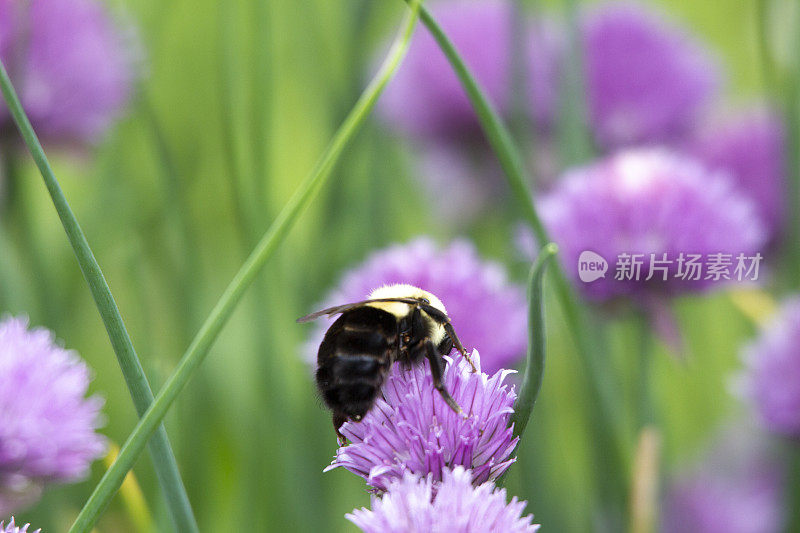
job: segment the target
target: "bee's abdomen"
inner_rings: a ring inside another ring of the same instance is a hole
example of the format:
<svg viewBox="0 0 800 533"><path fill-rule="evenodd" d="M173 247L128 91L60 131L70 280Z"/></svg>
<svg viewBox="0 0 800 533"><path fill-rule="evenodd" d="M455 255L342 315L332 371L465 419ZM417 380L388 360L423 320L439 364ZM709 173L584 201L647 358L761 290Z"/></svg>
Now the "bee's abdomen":
<svg viewBox="0 0 800 533"><path fill-rule="evenodd" d="M372 356L354 355L340 355L333 360L327 366L330 370L337 383L345 384L348 383L359 383L375 381L376 376L380 371L380 364L378 360Z"/></svg>
<svg viewBox="0 0 800 533"><path fill-rule="evenodd" d="M381 356L389 347L386 337L380 333L370 330L350 329L346 327L339 332L334 342L337 355L351 355L358 356L365 355L374 359L377 356Z"/></svg>
<svg viewBox="0 0 800 533"><path fill-rule="evenodd" d="M350 311L342 315L331 327L326 334L318 353L317 383L325 403L336 413L348 418L361 419L373 405L393 358L397 343L397 322L394 316L384 311L369 307L365 307Z"/></svg>

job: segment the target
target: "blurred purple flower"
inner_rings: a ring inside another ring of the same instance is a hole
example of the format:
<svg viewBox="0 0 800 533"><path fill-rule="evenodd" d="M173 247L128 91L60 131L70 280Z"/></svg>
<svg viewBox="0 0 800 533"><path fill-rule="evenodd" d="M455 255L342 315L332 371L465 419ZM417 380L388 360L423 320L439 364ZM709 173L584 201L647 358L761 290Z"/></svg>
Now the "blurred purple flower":
<svg viewBox="0 0 800 533"><path fill-rule="evenodd" d="M383 385L381 395L361 422L346 422L340 431L351 443L338 449L336 457L326 471L340 466L364 478L368 484L379 490L388 490L391 481L401 479L408 471L419 477L431 475L434 481L442 481L444 472L459 465L467 467L473 483L477 485L497 478L516 460L510 456L518 441L508 424L516 394L511 386L503 382L511 370L502 370L491 376L481 372L473 373L465 360L459 355L455 363L449 362L445 370L444 383L455 400L465 411L466 417L456 414L443 400L434 388L427 361L404 369L401 363L397 363ZM472 358L480 371L480 358L477 351L472 351Z"/></svg>
<svg viewBox="0 0 800 533"><path fill-rule="evenodd" d="M7 526L5 526L5 521L0 521L0 533L28 533L28 528L30 527L30 523L20 527L15 525L14 517L11 518ZM40 533L42 529L38 529L30 533Z"/></svg>
<svg viewBox="0 0 800 533"><path fill-rule="evenodd" d="M100 422L100 411L103 401L97 396L85 397L90 379L90 370L76 354L55 344L52 333L44 329L27 330L27 320L22 318L8 318L0 322L0 516L36 500L41 489L47 483L74 482L86 476L91 462L101 456L106 448L104 438L95 432Z"/></svg>
<svg viewBox="0 0 800 533"><path fill-rule="evenodd" d="M591 8L582 19L582 30L587 89L592 127L598 143L606 149L635 144L669 143L690 132L702 108L714 95L719 85L719 68L706 49L692 38L686 30L668 21L661 13L649 10L640 4L613 2Z"/></svg>
<svg viewBox="0 0 800 533"><path fill-rule="evenodd" d="M796 438L800 438L800 297L795 296L784 303L778 314L763 330L758 338L744 350L744 359L747 369L738 384L742 392L754 405L766 427L774 432Z"/></svg>
<svg viewBox="0 0 800 533"><path fill-rule="evenodd" d="M13 38L12 31L14 21L12 19L13 2L9 0L2 0L0 3L0 57L5 62L8 55L8 51L12 43Z"/></svg>
<svg viewBox="0 0 800 533"><path fill-rule="evenodd" d="M394 79L387 88L379 104L379 111L389 123L412 136L459 141L481 139L478 121L466 94L448 62L429 32L421 29L414 39L408 54ZM430 9L500 113L506 115L510 112L511 95L512 17L517 16L512 3L506 0L447 0L431 3ZM543 23L529 26L526 50L529 67L530 106L537 123L543 125L551 123L556 106L557 92L555 71L557 66L555 32L549 32Z"/></svg>
<svg viewBox="0 0 800 533"><path fill-rule="evenodd" d="M436 203L435 213L450 223L469 220L504 194L501 167L486 141L472 106L451 66L427 30L420 29L402 66L379 102L379 112L390 126L404 133L414 144L414 149L422 155L415 176L434 201L446 193L449 201ZM513 109L512 91L515 87L512 59L514 53L513 20L526 16L512 0L444 0L432 3L429 7L485 91L488 98L503 117L526 121L545 131L553 124L558 102L558 72L562 45L556 26L552 21L541 18L525 20L524 69L526 95L522 97L527 117L520 117L519 110Z"/></svg>
<svg viewBox="0 0 800 533"><path fill-rule="evenodd" d="M19 94L24 107L37 133L44 138L71 141L97 142L129 99L134 76L135 46L112 21L103 3L93 0L31 0L27 2L0 0L0 27L8 42L0 41L0 53ZM0 129L7 126L10 119L5 103L0 102Z"/></svg>
<svg viewBox="0 0 800 533"><path fill-rule="evenodd" d="M725 175L709 171L692 159L665 150L639 149L624 151L588 166L569 171L550 193L539 201L540 213L552 239L559 244L567 273L577 281L579 257L583 251L594 251L608 262L609 268L604 277L588 283L579 283L586 296L596 300L605 300L619 296L649 297L655 295L671 295L686 290L699 290L721 282L707 279L709 272L703 268L697 281L687 265L678 261L682 252L687 260L690 254L702 254L702 262L708 262L711 254L731 254L730 279L734 279L739 253L752 258L764 242L765 231L751 201L739 193ZM620 254L642 254L638 281L631 268L626 271L633 279L616 279L615 265ZM653 263L653 277L649 280L652 253L659 262L666 252L668 263ZM531 238L524 234L520 239L523 247L530 248ZM678 276L681 265L684 273L690 273L686 280Z"/></svg>
<svg viewBox="0 0 800 533"><path fill-rule="evenodd" d="M759 214L774 238L780 231L783 221L786 180L786 150L783 123L777 114L761 109L714 123L704 128L693 141L689 151L710 167L728 172L737 186L756 203Z"/></svg>
<svg viewBox="0 0 800 533"><path fill-rule="evenodd" d="M425 195L430 205L430 211L449 224L459 224L471 221L488 206L494 205L504 195L502 171L494 157L487 148L479 143L473 143L468 146L445 142L433 142L418 149L418 162L415 178L425 190ZM443 203L442 198L448 198Z"/></svg>
<svg viewBox="0 0 800 533"><path fill-rule="evenodd" d="M663 518L665 533L778 533L783 531L783 485L782 466L767 443L755 433L742 432L741 424L736 424L735 428L726 432L702 459L701 466L684 474L672 484L667 493Z"/></svg>
<svg viewBox="0 0 800 533"><path fill-rule="evenodd" d="M497 489L491 482L474 487L471 482L471 473L458 466L452 471L445 471L442 482L438 484L429 477L421 479L409 474L391 484L389 491L381 497L373 496L371 504L372 510L367 509L355 510L345 517L366 533L424 533L435 532L488 533L492 532L515 533L534 533L540 526L532 524L533 515L522 516L526 503L514 497L510 503L506 503L506 489Z"/></svg>
<svg viewBox="0 0 800 533"><path fill-rule="evenodd" d="M429 238L419 238L407 244L392 246L374 253L361 264L344 275L337 288L328 295L318 307L323 308L362 300L377 287L399 283L409 284L433 293L442 300L460 339L467 349L477 348L482 352L485 370L491 373L514 364L525 352L527 344L527 309L523 287L509 284L502 266L497 263L481 260L472 244L465 240L457 240L441 250ZM317 350L325 332L336 317L319 320L307 346L308 361L315 361Z"/></svg>
<svg viewBox="0 0 800 533"><path fill-rule="evenodd" d="M441 220L452 226L475 221L476 216L504 209L502 204L508 197L508 188L505 181L504 172L495 155L487 144L480 142L465 143L445 142L432 142L415 149L418 159L415 178L425 190L431 212ZM529 155L529 164L540 185L552 182L558 175L558 164L553 140L543 135L538 138Z"/></svg>

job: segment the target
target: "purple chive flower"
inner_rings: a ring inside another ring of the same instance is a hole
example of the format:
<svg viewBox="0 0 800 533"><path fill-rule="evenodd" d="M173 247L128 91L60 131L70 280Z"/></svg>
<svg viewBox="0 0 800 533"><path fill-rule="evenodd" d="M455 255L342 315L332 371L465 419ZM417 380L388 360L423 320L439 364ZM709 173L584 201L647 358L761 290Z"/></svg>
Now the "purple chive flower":
<svg viewBox="0 0 800 533"><path fill-rule="evenodd" d="M631 145L672 142L691 130L699 113L715 94L719 84L718 67L705 48L693 39L686 30L665 19L663 15L637 4L624 2L605 4L587 11L582 22L587 89L592 127L599 145L608 148Z"/></svg>
<svg viewBox="0 0 800 533"><path fill-rule="evenodd" d="M379 490L387 490L393 480L401 479L407 471L421 477L431 475L434 481L441 481L446 471L460 465L468 468L473 483L477 485L497 478L516 460L510 456L518 441L508 424L516 395L512 386L504 382L511 370L502 370L491 376L480 371L480 358L477 351L472 351L472 359L480 372L472 373L468 364L461 356L446 366L444 382L448 390L467 416L458 415L448 406L434 388L427 361L404 368L398 362L388 377L375 404L361 422L345 422L340 431L351 443L338 449L335 459L326 470L342 467L364 478L369 485Z"/></svg>
<svg viewBox="0 0 800 533"><path fill-rule="evenodd" d="M740 423L735 429L726 433L723 438L707 452L698 468L683 473L667 491L663 515L664 533L777 533L784 531L783 492L784 482L782 472L785 467L780 464L773 449L755 434L743 434Z"/></svg>
<svg viewBox="0 0 800 533"><path fill-rule="evenodd" d="M90 370L76 354L55 344L52 333L44 329L29 330L25 318L7 318L0 323L0 516L35 501L42 487L48 483L74 482L86 476L91 463L105 452L105 440L95 431L100 422L100 411L103 401L97 396L85 397L90 379Z"/></svg>
<svg viewBox="0 0 800 533"><path fill-rule="evenodd" d="M783 222L786 169L786 149L783 123L777 114L760 109L713 124L703 129L692 143L689 151L710 167L728 172L738 187L756 203L759 215L765 223L773 238L779 233Z"/></svg>
<svg viewBox="0 0 800 533"><path fill-rule="evenodd" d="M497 489L491 482L473 487L470 472L457 466L453 471L445 471L442 482L437 483L429 476L423 480L408 474L391 484L389 491L381 497L373 496L370 510L363 508L345 516L365 533L406 533L451 532L488 533L492 532L515 533L534 533L541 526L532 524L533 515L521 516L527 503L514 497L510 503L506 503L506 489Z"/></svg>
<svg viewBox="0 0 800 533"><path fill-rule="evenodd" d="M444 248L439 248L429 238L419 238L403 245L396 245L374 253L360 265L343 276L337 288L325 298L319 309L350 302L362 301L373 290L381 286L400 283L413 285L434 294L442 300L460 339L467 349L478 348L482 352L485 371L492 373L499 369L513 365L525 352L527 344L527 308L523 288L508 283L505 272L499 264L480 259L473 245L465 240L457 240ZM325 332L336 317L319 320L307 348L309 360L316 362L317 350ZM504 317L501 322L495 317Z"/></svg>
<svg viewBox="0 0 800 533"><path fill-rule="evenodd" d="M36 132L46 138L70 141L96 142L102 136L129 98L133 81L133 54L130 36L124 36L109 15L103 3L96 0L31 0L27 2L0 0L0 29L8 42L0 41L0 52ZM10 119L5 103L0 102L0 126L7 127Z"/></svg>
<svg viewBox="0 0 800 533"><path fill-rule="evenodd" d="M11 519L6 527L4 521L0 521L0 533L28 533L28 528L30 527L30 523L20 527L15 525L14 517L11 517ZM40 533L42 529L38 529L30 533Z"/></svg>
<svg viewBox="0 0 800 533"><path fill-rule="evenodd" d="M479 138L479 124L467 97L449 63L428 31L421 29L415 36L408 54L402 66L382 97L379 108L387 122L412 136L463 141ZM511 101L512 17L516 16L513 4L506 0L447 0L431 3L430 8L434 16L451 39L489 98L503 115L508 115ZM529 84L531 108L538 124L551 123L557 99L557 90L555 85L556 51L554 36L541 25L533 25L528 29L529 39L526 50L530 66Z"/></svg>
<svg viewBox="0 0 800 533"><path fill-rule="evenodd" d="M640 149L624 151L588 166L570 171L539 204L540 213L552 239L559 244L566 269L591 299L604 300L619 296L645 297L655 295L670 295L689 289L697 290L738 279L752 279L754 272L749 268L761 261L754 259L764 241L765 231L752 202L737 191L725 175L708 170L690 158L660 149ZM595 252L609 263L604 277L579 282L579 259L583 251ZM741 253L743 269L737 270ZM633 263L641 263L637 270Z"/></svg>
<svg viewBox="0 0 800 533"><path fill-rule="evenodd" d="M795 296L784 303L778 314L763 330L758 338L743 351L746 370L739 382L740 390L754 405L764 425L773 432L795 438L800 438L800 297Z"/></svg>

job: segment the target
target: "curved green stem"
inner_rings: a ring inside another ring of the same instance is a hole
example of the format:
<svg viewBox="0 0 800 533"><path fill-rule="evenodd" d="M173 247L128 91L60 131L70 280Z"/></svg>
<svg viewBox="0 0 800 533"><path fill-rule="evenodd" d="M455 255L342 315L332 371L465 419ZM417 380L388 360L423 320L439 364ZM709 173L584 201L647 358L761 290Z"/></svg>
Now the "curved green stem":
<svg viewBox="0 0 800 533"><path fill-rule="evenodd" d="M31 154L41 174L93 297L106 329L131 395L136 409L141 417L153 401L152 392L110 289L84 234L64 195L46 157L42 147L26 115L10 80L4 64L0 60L0 88L10 111ZM180 531L197 532L198 528L165 430L162 425L151 442L150 449L155 469L165 494L172 518Z"/></svg>
<svg viewBox="0 0 800 533"><path fill-rule="evenodd" d="M531 226L538 241L547 244L546 231L533 204L522 161L509 131L500 119L498 114L485 95L453 44L427 9L421 5L420 10L420 20L426 26L448 60L461 83L471 103L486 136L500 163L514 196L521 201L519 206L526 220ZM404 0L407 4L413 0Z"/></svg>
<svg viewBox="0 0 800 533"><path fill-rule="evenodd" d="M547 232L536 210L518 151L509 132L450 40L428 10L423 5L420 9L420 19L430 32L451 65L466 92L486 136L500 163L513 194L526 221L531 228L538 243L550 242ZM611 380L607 379L607 367L598 359L597 348L588 335L588 322L584 310L578 303L576 294L566 278L560 265L556 264L553 270L556 291L569 327L577 345L586 373L592 405L599 411L598 430L604 433L603 437L611 447L611 456L606 459L617 464L623 479L627 479L626 452L629 446L625 437L626 432L620 410L616 408L618 403Z"/></svg>
<svg viewBox="0 0 800 533"><path fill-rule="evenodd" d="M787 455L785 480L786 486L784 501L784 507L787 511L786 523L787 527L786 531L800 531L800 448L795 441L784 442L785 452Z"/></svg>
<svg viewBox="0 0 800 533"><path fill-rule="evenodd" d="M637 354L638 374L636 384L637 388L636 393L637 400L636 405L636 428L637 432L656 423L656 405L654 397L654 382L653 369L655 354L655 340L653 336L651 322L647 316L637 317L636 323L638 338Z"/></svg>
<svg viewBox="0 0 800 533"><path fill-rule="evenodd" d="M70 531L74 533L90 531L130 470L150 437L196 369L201 364L224 325L264 264L283 240L289 230L326 181L344 149L367 118L381 93L406 53L417 18L418 3L412 0L411 11L404 23L401 31L379 71L368 86L337 132L313 171L301 184L284 207L254 250L230 283L180 361L174 374L169 378L151 406L135 427L115 462L104 475L78 516Z"/></svg>
<svg viewBox="0 0 800 533"><path fill-rule="evenodd" d="M783 104L787 120L786 129L786 139L788 168L787 209L790 214L789 228L787 235L788 248L786 262L789 281L793 290L800 290L800 269L796 267L800 262L800 146L800 103L797 98L800 93L800 59L795 56L786 81L781 88ZM800 17L796 16L794 22L794 47L800 43Z"/></svg>
<svg viewBox="0 0 800 533"><path fill-rule="evenodd" d="M771 49L770 41L771 31L769 18L771 2L770 0L757 0L755 6L756 16L755 16L757 39L758 51L764 84L767 91L775 91L777 80L777 69Z"/></svg>
<svg viewBox="0 0 800 533"><path fill-rule="evenodd" d="M535 132L536 124L530 101L530 95L533 90L531 75L528 66L530 62L528 46L530 34L534 29L530 27L528 13L528 2L524 0L514 0L511 7L511 32L510 69L509 84L511 88L511 121L509 125L518 145L522 147L520 154L523 162L528 162L536 146Z"/></svg>
<svg viewBox="0 0 800 533"><path fill-rule="evenodd" d="M559 117L557 128L559 153L561 162L565 167L582 164L591 159L594 154L594 149L587 125L586 95L581 37L578 19L578 0L566 0L564 4L566 44L566 60L562 62L564 71L559 89Z"/></svg>
<svg viewBox="0 0 800 533"><path fill-rule="evenodd" d="M792 289L800 289L800 269L796 268L800 261L800 185L800 110L800 104L797 99L800 94L800 58L793 56L795 62L785 66L779 65L775 58L770 41L771 34L770 20L771 12L774 2L767 0L759 0L756 5L756 30L758 38L758 51L763 67L765 85L775 99L785 119L785 130L786 161L784 170L787 176L784 199L787 216L783 253L784 270L787 282ZM792 44L796 46L800 44L800 19L794 14Z"/></svg>
<svg viewBox="0 0 800 533"><path fill-rule="evenodd" d="M519 394L514 405L514 412L510 419L510 424L513 424L515 436L521 437L526 427L538 395L543 379L545 360L545 336L543 308L543 277L548 261L558 253L558 245L549 242L540 252L530 271L528 290L528 344L526 365Z"/></svg>

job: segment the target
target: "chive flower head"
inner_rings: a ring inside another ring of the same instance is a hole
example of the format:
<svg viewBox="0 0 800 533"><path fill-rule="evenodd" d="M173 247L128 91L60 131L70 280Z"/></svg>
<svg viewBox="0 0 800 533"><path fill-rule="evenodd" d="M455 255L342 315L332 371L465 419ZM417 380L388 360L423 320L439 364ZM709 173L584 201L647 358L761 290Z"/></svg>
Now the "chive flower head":
<svg viewBox="0 0 800 533"><path fill-rule="evenodd" d="M508 424L516 395L512 386L504 381L511 370L501 370L491 376L480 371L480 357L476 350L471 356L479 371L473 373L464 358L449 359L443 380L447 389L467 416L458 415L446 404L434 387L427 361L405 367L397 362L387 378L373 407L360 422L347 421L340 430L351 443L339 448L333 462L326 470L342 467L364 478L370 486L380 491L388 490L392 481L399 480L408 472L420 477L431 476L433 481L440 482L446 472L458 466L467 468L473 483L477 485L498 478L515 460L511 455L518 441Z"/></svg>
<svg viewBox="0 0 800 533"><path fill-rule="evenodd" d="M697 291L758 277L754 266L761 268L760 252L766 237L766 231L753 202L736 188L727 174L709 169L688 156L663 149L640 149L625 150L580 168L569 171L539 203L540 214L552 238L560 247L566 271L590 299L604 301L617 297L648 298L652 296L671 296L687 291ZM607 262L608 269L604 277L581 279L581 255L587 251L597 254ZM530 239L523 234L520 245L531 250Z"/></svg>
<svg viewBox="0 0 800 533"><path fill-rule="evenodd" d="M452 470L445 471L441 482L436 482L430 475L421 479L408 473L390 485L388 492L380 497L372 496L371 509L355 510L345 517L366 533L427 533L431 532L488 533L494 532L515 533L533 533L539 530L539 525L532 524L533 515L522 516L526 503L513 498L507 503L505 489L497 489L492 482L473 486L471 473L460 466Z"/></svg>
<svg viewBox="0 0 800 533"><path fill-rule="evenodd" d="M0 516L30 504L37 499L42 488L48 484L74 482L87 476L92 462L103 455L106 447L104 438L96 432L101 420L100 413L103 402L98 396L86 397L91 371L75 352L67 350L55 343L51 332L44 329L28 329L26 318L7 318L0 322Z"/></svg>

